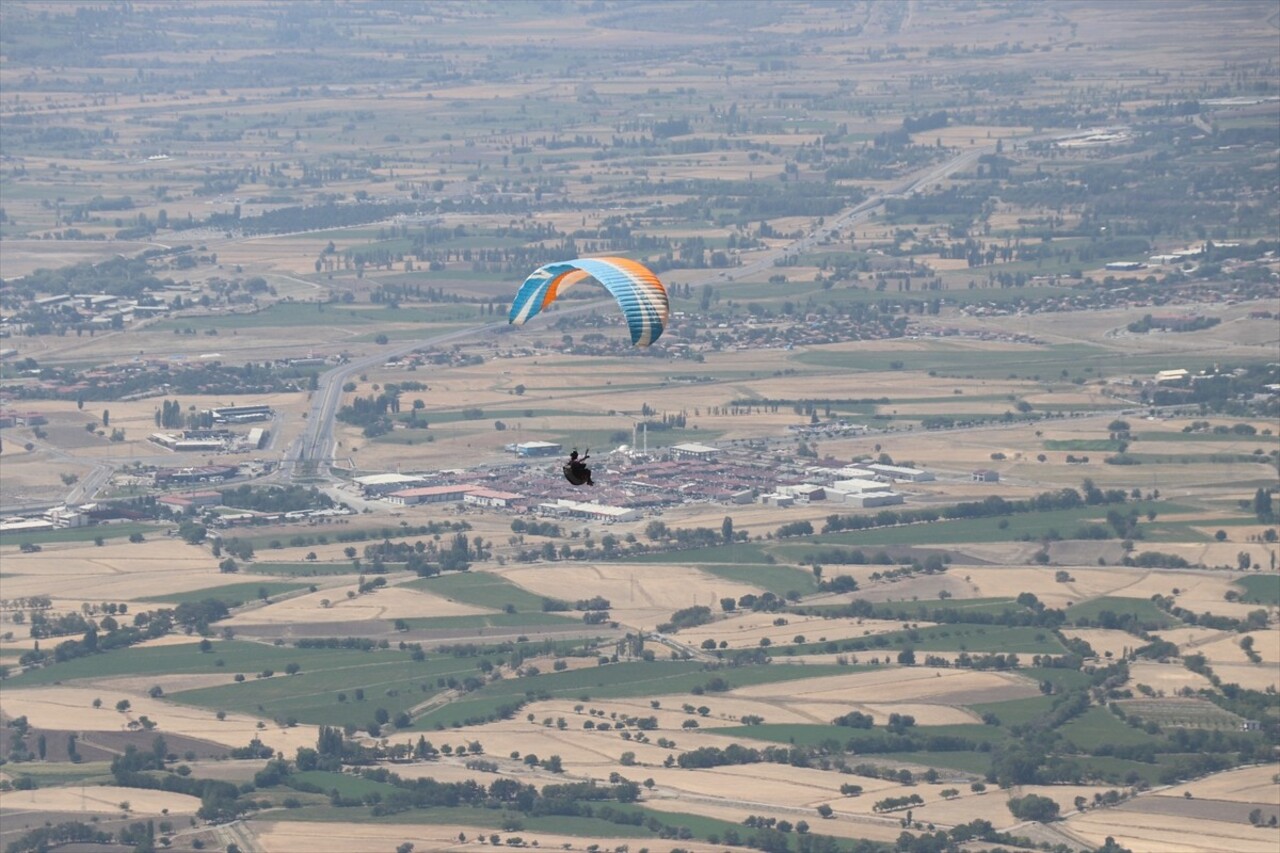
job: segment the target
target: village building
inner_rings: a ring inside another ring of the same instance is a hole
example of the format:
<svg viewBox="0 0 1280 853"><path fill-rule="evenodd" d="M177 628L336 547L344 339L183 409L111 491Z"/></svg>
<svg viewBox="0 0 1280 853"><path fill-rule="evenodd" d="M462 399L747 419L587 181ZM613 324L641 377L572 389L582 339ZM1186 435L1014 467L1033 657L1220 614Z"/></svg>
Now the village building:
<svg viewBox="0 0 1280 853"><path fill-rule="evenodd" d="M468 493L478 488L473 485L440 485L406 489L392 492L386 495L386 499L393 504L409 506L427 503L434 503L462 501Z"/></svg>

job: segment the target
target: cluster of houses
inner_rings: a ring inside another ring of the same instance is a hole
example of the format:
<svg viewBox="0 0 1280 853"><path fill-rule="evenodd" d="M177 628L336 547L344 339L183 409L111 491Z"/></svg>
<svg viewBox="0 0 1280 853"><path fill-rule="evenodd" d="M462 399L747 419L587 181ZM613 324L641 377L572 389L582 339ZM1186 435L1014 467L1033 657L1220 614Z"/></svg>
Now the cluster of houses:
<svg viewBox="0 0 1280 853"><path fill-rule="evenodd" d="M212 516L212 525L216 527L230 527L287 522L324 520L354 514L353 510L345 506L330 507L278 512L261 512L244 510L219 512ZM165 508L172 517L179 517L223 506L223 494L215 490L203 490L162 496L157 499L157 504Z"/></svg>
<svg viewBox="0 0 1280 853"><path fill-rule="evenodd" d="M631 521L641 517L640 509L633 507L616 506L588 501L578 501L562 498L539 500L536 496L492 488L472 482L426 485L427 477L387 473L356 478L354 482L364 493L366 497L379 497L394 505L411 506L434 503L460 503L467 506L508 509L554 516L575 517L603 521Z"/></svg>
<svg viewBox="0 0 1280 853"><path fill-rule="evenodd" d="M729 453L714 446L686 442L663 450L660 454L614 453L597 463L596 487L588 490L571 487L560 477L558 462L550 466L515 464L475 471L440 472L429 476L397 473L374 474L355 478L352 485L368 499L380 499L400 507L447 503L610 522L638 520L648 511L689 503L747 504L756 502L781 507L826 501L847 507L870 508L902 504L906 498L894 488L896 483L925 483L936 479L931 472L916 468L869 462L850 464L832 460L801 468ZM972 473L976 482L998 482L997 472L985 470ZM543 445L557 449L552 455L559 456L559 444L529 443L538 445L526 456L539 457Z"/></svg>
<svg viewBox="0 0 1280 853"><path fill-rule="evenodd" d="M91 523L90 513L97 505L86 505L79 507L58 506L45 511L39 517L19 516L12 516L0 520L0 533L24 533L82 527Z"/></svg>
<svg viewBox="0 0 1280 853"><path fill-rule="evenodd" d="M32 304L32 308L48 316L53 316L62 321L93 329L105 329L118 328L136 321L169 314L173 307L159 298L147 296L136 299L129 299L105 293L86 293L82 294L64 294L35 299Z"/></svg>
<svg viewBox="0 0 1280 853"><path fill-rule="evenodd" d="M41 426L47 423L47 417L42 413L34 411L22 411L7 409L0 409L0 429L5 428Z"/></svg>

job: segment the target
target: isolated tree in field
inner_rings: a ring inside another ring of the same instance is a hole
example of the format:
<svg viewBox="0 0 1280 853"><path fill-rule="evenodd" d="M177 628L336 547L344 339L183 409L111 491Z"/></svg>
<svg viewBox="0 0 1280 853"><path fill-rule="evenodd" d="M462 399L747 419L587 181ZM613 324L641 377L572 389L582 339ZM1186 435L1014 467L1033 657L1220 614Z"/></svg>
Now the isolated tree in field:
<svg viewBox="0 0 1280 853"><path fill-rule="evenodd" d="M1029 820L1043 822L1054 820L1059 816L1059 805L1050 798L1033 794L1022 797L1010 799L1007 804L1012 814L1020 820Z"/></svg>
<svg viewBox="0 0 1280 853"><path fill-rule="evenodd" d="M1258 488L1255 494L1253 504L1254 511L1257 518L1260 522L1269 523L1275 519L1275 515L1272 506L1272 497L1269 491L1264 488Z"/></svg>

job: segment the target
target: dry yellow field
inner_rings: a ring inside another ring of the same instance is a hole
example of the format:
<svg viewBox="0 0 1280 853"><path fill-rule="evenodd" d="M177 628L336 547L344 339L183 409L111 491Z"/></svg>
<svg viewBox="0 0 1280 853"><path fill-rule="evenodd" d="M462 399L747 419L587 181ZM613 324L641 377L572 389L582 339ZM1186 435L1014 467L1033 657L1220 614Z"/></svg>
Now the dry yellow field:
<svg viewBox="0 0 1280 853"><path fill-rule="evenodd" d="M129 241L61 240L54 241L6 238L4 252L0 253L0 278L9 279L24 276L38 269L54 269L82 262L96 262L110 258L119 253L129 254L141 251L154 244Z"/></svg>
<svg viewBox="0 0 1280 853"><path fill-rule="evenodd" d="M305 623L317 624L371 620L390 620L401 618L475 615L493 611L452 601L441 596L409 589L382 589L349 598L358 588L355 584L327 588L267 604L244 609L220 623L233 627L249 624L294 625Z"/></svg>
<svg viewBox="0 0 1280 853"><path fill-rule="evenodd" d="M178 539L165 539L160 541L139 543L112 542L96 548L91 542L46 546L38 553L18 553L16 549L5 548L3 555L5 569L4 598L44 595L52 597L58 610L79 610L81 602L136 602L145 597L176 594L232 582L228 576L219 572L217 561L206 548L189 545Z"/></svg>
<svg viewBox="0 0 1280 853"><path fill-rule="evenodd" d="M296 853L301 850L317 853L369 853L370 849L391 850L405 841L413 843L415 851L431 851L435 853L462 853L476 850L479 836L487 839L495 830L461 824L447 825L324 822L321 832L315 823L280 821L254 821L253 826L256 840L265 853ZM570 836L538 831L522 830L518 832L496 832L502 839L517 836L544 849L584 850L593 844L609 851L622 844L636 850L652 842L650 838ZM719 853L721 848L694 841L682 841L679 846L694 853ZM465 843L458 840L460 832L466 839Z"/></svg>
<svg viewBox="0 0 1280 853"><path fill-rule="evenodd" d="M746 765L693 769L646 767L646 777L655 779L655 794L666 797L733 797L763 810L768 805L796 808L815 809L819 803L842 799L838 787L850 781L848 776L816 769L789 767L775 779L763 780L759 768ZM897 783L860 776L857 781L863 788L862 802L873 801L885 795L881 792L897 788Z"/></svg>
<svg viewBox="0 0 1280 853"><path fill-rule="evenodd" d="M811 616L787 615L785 625L776 626L777 615L763 612L744 612L722 620L680 631L679 638L683 644L699 647L705 639L727 642L729 649L753 648L759 646L762 639L769 639L774 646L787 646L798 636L803 636L808 643L849 639L900 630L903 623L887 620L830 618ZM933 623L920 622L917 627L927 627Z"/></svg>
<svg viewBox="0 0 1280 853"><path fill-rule="evenodd" d="M944 705L966 701L998 701L1035 695L1037 688L1022 677L1008 673L947 669L886 667L880 670L865 671L836 676L827 676L796 682L757 685L736 689L733 694L742 698L767 699L816 706L827 710L851 703L869 702L882 703L913 702ZM992 698L980 700L973 697L990 692Z"/></svg>
<svg viewBox="0 0 1280 853"><path fill-rule="evenodd" d="M1161 639L1178 645L1181 651L1185 653L1198 651L1200 647L1223 637L1223 632L1205 627L1193 626L1195 627L1186 627L1162 629L1153 633Z"/></svg>
<svg viewBox="0 0 1280 853"><path fill-rule="evenodd" d="M163 791L126 787L93 785L76 787L43 788L24 791L12 791L0 792L0 811L18 820L23 812L58 812L100 815L121 813L120 803L128 803L130 815L144 816L159 815L163 812L172 815L194 815L202 803L198 797Z"/></svg>
<svg viewBox="0 0 1280 853"><path fill-rule="evenodd" d="M1224 683L1234 683L1246 688L1266 692L1280 690L1280 668L1273 664L1231 663L1218 663L1213 665L1214 673L1222 679Z"/></svg>
<svg viewBox="0 0 1280 853"><path fill-rule="evenodd" d="M1280 663L1280 634L1273 630L1263 630L1239 634L1229 634L1197 646L1196 651L1202 653L1215 668L1221 664L1250 664L1249 660L1240 642L1246 637L1251 638L1253 651L1263 659L1259 666L1274 670Z"/></svg>
<svg viewBox="0 0 1280 853"><path fill-rule="evenodd" d="M1151 593L1130 595L1130 588L1150 575L1150 571L1134 572L1125 570L1071 567L1069 571L1074 580L1066 583L1058 583L1053 579L1058 567L978 566L966 566L961 569L952 569L952 573L961 574L976 588L978 596L999 596L1014 590L1033 592L1049 608L1064 608L1071 604L1106 595L1140 598L1148 598ZM1171 590L1166 587L1165 595Z"/></svg>
<svg viewBox="0 0 1280 853"><path fill-rule="evenodd" d="M926 800L925 805L916 807L913 811L914 819L949 826L965 823L975 819L984 819L1005 830L1020 823L1012 815L1007 806L1009 799L1033 794L1050 798L1057 802L1063 815L1074 810L1074 797L1081 796L1091 800L1094 793L1101 793L1108 789L1103 786L1016 786L1006 789L992 788L980 794L970 793L967 785L938 785L918 785L913 788L902 788L899 796L917 789ZM948 787L962 791L961 795L949 800L941 797L939 791Z"/></svg>
<svg viewBox="0 0 1280 853"><path fill-rule="evenodd" d="M144 690L130 692L125 690L56 686L36 688L7 688L4 692L4 714L11 718L25 715L49 729L75 731L127 731L128 723L145 716L157 724L158 730L200 738L231 747L243 747L256 737L266 745L293 756L299 746L313 747L318 734L318 727L303 725L291 728L282 728L268 724L259 730L257 718L228 711L224 720L218 720L213 712L150 698ZM116 712L115 705L120 699L127 699L132 705L127 713ZM93 708L93 699L102 699L102 708Z"/></svg>
<svg viewBox="0 0 1280 853"><path fill-rule="evenodd" d="M1085 628L1067 628L1062 630L1063 635L1070 638L1083 640L1088 643L1099 656L1104 656L1107 652L1113 657L1119 659L1127 651L1143 645L1142 641L1133 635L1123 631L1117 630Z"/></svg>
<svg viewBox="0 0 1280 853"><path fill-rule="evenodd" d="M767 807L767 799L762 802L758 800L744 801L745 805L727 804L720 798L704 800L690 798L668 799L655 798L644 802L646 807L661 812L695 814L741 824L747 817L763 813L794 821L800 819L808 820L814 832L841 838L859 838L887 842L895 840L902 832L900 820L887 817L872 817L860 814L841 813L833 804L833 818L828 820L817 818L816 812L808 809L787 810ZM763 788L768 786L763 780L757 780Z"/></svg>
<svg viewBox="0 0 1280 853"><path fill-rule="evenodd" d="M1197 613L1208 611L1218 615L1243 618L1253 611L1259 609L1258 605L1225 601L1226 592L1236 589L1231 582L1242 575L1237 572L1180 571L1175 573L1169 572L1153 572L1140 580L1124 587L1122 592L1111 594L1121 594L1127 597L1148 598L1153 594L1171 595L1173 588L1179 591L1174 597L1177 605ZM1161 544L1160 548L1173 547Z"/></svg>
<svg viewBox="0 0 1280 853"><path fill-rule="evenodd" d="M1181 798L1189 791L1195 798L1270 805L1280 805L1280 780L1276 779L1280 771L1280 766L1274 763L1225 771L1191 782L1173 786L1154 793L1158 796Z"/></svg>
<svg viewBox="0 0 1280 853"><path fill-rule="evenodd" d="M573 602L601 595L612 603L610 610L616 620L629 626L651 629L668 620L674 611L697 605L707 606L717 610L720 597L739 597L757 590L748 586L713 576L685 566L654 564L635 565L619 564L579 565L558 564L553 566L511 566L495 569L495 573L536 594Z"/></svg>
<svg viewBox="0 0 1280 853"><path fill-rule="evenodd" d="M1135 661L1130 664L1130 685L1143 684L1164 695L1174 695L1184 688L1193 690L1208 689L1212 686L1207 678L1184 668L1180 663L1159 663L1147 661Z"/></svg>
<svg viewBox="0 0 1280 853"><path fill-rule="evenodd" d="M1210 820L1202 817L1184 817L1162 814L1140 814L1130 810L1098 809L1068 818L1065 825L1071 832L1099 846L1109 837L1128 849L1149 853L1273 853L1280 844L1280 833L1273 829L1252 827L1247 823Z"/></svg>

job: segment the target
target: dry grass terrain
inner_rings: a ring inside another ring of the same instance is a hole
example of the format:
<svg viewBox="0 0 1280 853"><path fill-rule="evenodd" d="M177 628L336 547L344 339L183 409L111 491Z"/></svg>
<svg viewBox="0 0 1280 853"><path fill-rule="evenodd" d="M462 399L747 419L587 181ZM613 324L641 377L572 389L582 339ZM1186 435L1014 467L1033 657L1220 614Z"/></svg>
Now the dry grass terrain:
<svg viewBox="0 0 1280 853"><path fill-rule="evenodd" d="M170 732L211 741L230 747L241 747L256 737L268 746L293 755L299 746L314 746L318 729L312 725L283 728L271 725L259 729L257 717L229 712L223 720L218 720L214 713L150 697L145 690L132 691L123 689L54 686L42 688L6 688L4 713L12 718L24 716L54 730L111 732L128 730L128 723L145 716L155 722L160 732ZM125 698L131 703L128 713L116 712L115 704ZM94 709L94 699L102 699L102 707Z"/></svg>
<svg viewBox="0 0 1280 853"><path fill-rule="evenodd" d="M69 812L96 815L121 813L120 803L128 803L130 814L145 816L157 816L163 813L173 815L194 815L200 806L199 798L170 792L113 786L94 786L40 789L27 791L11 791L0 793L0 808L7 814L17 816L25 812Z"/></svg>
<svg viewBox="0 0 1280 853"><path fill-rule="evenodd" d="M1089 812L1069 818L1065 825L1071 832L1096 844L1102 844L1108 836L1127 848L1155 853L1220 853L1223 849L1243 853L1271 853L1280 840L1273 829L1251 827L1247 822L1215 820L1207 815L1138 814L1129 809L1110 809Z"/></svg>
<svg viewBox="0 0 1280 853"><path fill-rule="evenodd" d="M540 566L511 566L495 571L501 576L539 595L572 602L601 596L609 600L616 618L625 624L651 630L677 610L697 605L716 607L721 597L738 598L755 590L751 587L719 578L686 566L653 564L636 565L620 564L558 566L550 571Z"/></svg>

